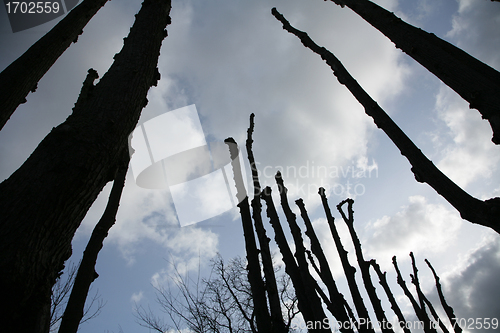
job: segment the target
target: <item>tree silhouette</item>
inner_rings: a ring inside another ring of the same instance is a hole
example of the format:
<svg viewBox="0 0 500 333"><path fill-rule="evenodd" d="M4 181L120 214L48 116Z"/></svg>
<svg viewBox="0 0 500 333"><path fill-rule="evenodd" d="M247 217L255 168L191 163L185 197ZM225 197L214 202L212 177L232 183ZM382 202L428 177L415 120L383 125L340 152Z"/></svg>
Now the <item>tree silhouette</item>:
<svg viewBox="0 0 500 333"><path fill-rule="evenodd" d="M388 321L371 279L370 267L374 268L380 279L381 284L398 319L400 325L406 333L410 332L403 315L387 282L385 273L381 272L374 259L365 261L360 242L354 227L353 199L346 199L340 203L337 208L349 230L364 283L365 289L369 296L372 306L377 318L377 324L371 322L367 307L361 296L360 291L355 279L356 268L351 265L335 224L324 189L320 188L319 193L331 232L338 251L357 313L356 317L342 295L337 290L328 262L317 237L302 199L295 200L306 226L306 233L311 240L311 252L305 248L301 231L296 221L295 215L291 210L288 204L287 191L279 171L276 178L282 208L287 219L294 242L296 251L293 256L281 225L271 194L271 187L266 187L261 193L261 197L266 203L269 221L274 230L276 243L282 255L285 266L285 272L289 275L297 296L298 308L303 317L309 332L330 331L331 326L323 311L315 305L316 300L321 300L334 316L338 323L350 323L339 327L341 332L352 332L354 327L360 332L373 332L377 326L384 332L393 332L392 324ZM410 254L413 269L412 282L416 288L419 304L415 299L411 291L407 288L394 257L393 261L397 276L397 280L413 305L417 316L424 324L423 328L426 333L433 333L436 321L446 333L446 327L421 289L418 278L416 262L412 252ZM312 266L329 291L330 298L324 293L318 283L309 272L309 265L304 263L306 252ZM249 162L255 166L254 152L248 151ZM320 260L321 269L317 268L312 252ZM254 116L252 113L250 122L251 134L254 124ZM431 312L435 321L431 321L426 308ZM347 214L341 208L347 203ZM254 173L254 184L260 184L256 178ZM454 314L450 318L451 324L457 324L452 320ZM438 293L442 296L442 291L438 286ZM237 187L243 186L242 181L239 185L237 180ZM443 306L447 305L446 301L442 301ZM247 145L247 149L252 149L251 145ZM454 313L451 308L447 312ZM312 308L316 314L310 313ZM235 156L234 150L230 155ZM236 168L235 173L240 174Z"/></svg>
<svg viewBox="0 0 500 333"><path fill-rule="evenodd" d="M123 151L128 149L128 137L138 121L142 109L147 104L146 93L159 79L157 63L162 41L167 35L165 28L170 22L170 0L145 0L139 12L121 51L115 55L115 61L107 72L97 84L93 84L98 74L90 69L72 113L65 121L50 132L21 167L0 185L0 214L2 218L0 226L1 250L0 269L2 273L0 280L3 301L10 306L2 313L3 328L8 332L47 332L49 328L49 317L51 288L64 264L71 254L71 240L87 211L105 185L115 178L115 174L122 164Z"/></svg>
<svg viewBox="0 0 500 333"><path fill-rule="evenodd" d="M500 73L494 69L473 57L459 48L439 38L435 35L413 26L405 22L390 12L368 0L330 0L343 7L347 6L390 39L398 49L399 48L427 69L457 93L465 100L469 102L471 108L477 109L481 114L483 118L488 120L493 131L492 141L496 144L500 144L500 85Z"/></svg>
<svg viewBox="0 0 500 333"><path fill-rule="evenodd" d="M106 208L101 218L96 225L86 247L74 281L73 287L70 295L63 315L61 321L59 332L64 333L76 333L84 315L84 307L91 284L98 276L95 267L98 255L103 246L103 241L107 236L110 229L115 223L120 200L123 189L128 168L129 158L128 152L124 150L122 164L118 169L109 198Z"/></svg>
<svg viewBox="0 0 500 333"><path fill-rule="evenodd" d="M309 332L331 332L334 328L343 333L362 332L394 332L392 323L388 320L371 279L370 266L375 271L401 327L405 333L410 333L414 323L406 321L386 278L386 272L382 273L375 259L365 260L361 244L354 227L353 199L346 199L336 206L349 230L366 291L369 296L371 307L365 303L361 295L361 290L356 282L356 268L350 264L347 252L337 230L336 223L331 212L325 190L320 188L319 193L331 232L331 239L335 244L342 264L356 314L337 288L328 259L323 251L302 199L295 200L306 228L305 234L310 240L310 249L306 248L303 235L296 217L288 203L287 190L280 172L275 177L281 206L289 227L293 241L287 239L272 194L271 187L266 187L261 192L257 169L252 170L254 193L260 193L260 199L266 202L266 213L274 233L274 239L282 257L285 272L291 284L274 276L274 281L270 281L271 275L262 274L266 269L265 253L256 246L255 234L267 234L261 217L262 209L260 205L252 204L253 212L250 212L242 175L238 147L234 139L230 138L225 140L229 147L238 199L243 201L239 204L244 233L247 263L236 257L227 267L220 255L213 261L212 272L208 279L192 279L187 275L182 277L177 270L171 279L174 283L174 288L157 288L158 301L173 324L169 324L152 312L141 307L137 307L137 318L141 325L160 332L169 330L180 332L187 328L195 332L262 332L258 325L257 312L272 323L263 329L268 332L270 327L280 327L285 331L295 331L298 327L291 322L299 312L302 316L304 327ZM417 294L416 298L407 286L397 264L396 257L392 258L397 277L397 281L412 304L419 323L426 333L435 333L437 323L445 333L446 326L429 300L420 288L415 257L411 254L413 272L410 276ZM276 286L280 297L280 316L271 315L269 307L258 308L263 301L267 306L274 294L264 287L263 299L255 300L255 279L261 279L258 284L266 286L271 282ZM252 113L246 143L248 159L253 168L257 165L252 149L254 122ZM457 325L452 308L446 303L440 284L436 284L439 296L452 325ZM258 274L252 275L250 260L257 260ZM369 310L374 310L378 322L371 321ZM332 313L334 321L327 317L324 311L325 307ZM320 283L312 275L310 268L320 277ZM269 239L264 239L263 245L269 246ZM342 209L347 203L347 215ZM437 273L431 268L438 282ZM322 290L326 287L329 296ZM249 247L248 240L254 243ZM252 226L252 217L256 223ZM294 245L295 254L291 249ZM320 268L316 263L318 259Z"/></svg>
<svg viewBox="0 0 500 333"><path fill-rule="evenodd" d="M108 0L85 0L74 8L53 28L23 54L0 73L0 85L2 88L0 91L0 131L19 105L26 102L26 98L29 92L35 92L39 81L62 54L72 43L76 43L79 35L83 34L83 29L96 12L105 5Z"/></svg>
<svg viewBox="0 0 500 333"><path fill-rule="evenodd" d="M161 333L176 331L180 332L186 327L193 332L258 332L255 323L255 308L251 288L246 271L246 262L239 256L226 261L218 254L211 262L211 271L208 278L202 278L199 271L197 277L191 277L190 273L182 274L177 270L175 263L171 263L173 267L173 272L170 276L168 285L155 286L158 303L170 319L171 323L166 322L163 318L155 314L150 308L146 309L138 305L135 310L135 315L140 325ZM277 284L284 315L284 331L288 332L291 322L297 313L295 296L289 285L289 279L283 274L276 272L278 276Z"/></svg>
<svg viewBox="0 0 500 333"><path fill-rule="evenodd" d="M402 155L406 157L412 166L411 170L414 174L417 181L426 183L447 200L454 208L458 210L462 218L470 222L488 227L500 234L500 198L496 197L488 200L480 200L467 193L439 170L395 123L389 116L368 94L349 73L335 55L323 47L318 46L307 34L294 28L274 7L271 12L283 25L284 29L298 37L304 45L322 57L331 68L340 83L346 86L356 99L363 105L366 114L373 118L376 125L384 131L398 148Z"/></svg>

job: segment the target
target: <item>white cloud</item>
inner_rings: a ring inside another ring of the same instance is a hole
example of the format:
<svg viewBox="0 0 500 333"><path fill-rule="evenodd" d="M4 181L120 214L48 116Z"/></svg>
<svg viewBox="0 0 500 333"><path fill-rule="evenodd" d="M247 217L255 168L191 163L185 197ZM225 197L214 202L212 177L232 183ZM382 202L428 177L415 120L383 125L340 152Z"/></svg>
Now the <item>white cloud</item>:
<svg viewBox="0 0 500 333"><path fill-rule="evenodd" d="M379 258L390 258L394 255L401 256L407 256L410 251L417 252L425 251L430 252L442 252L446 250L449 243L453 242L461 225L462 221L457 212L451 211L439 204L428 203L424 197L420 196L411 196L409 199L409 205L404 207L398 212L391 216L385 216L367 224L363 233L366 237L362 241L364 248L370 257Z"/></svg>
<svg viewBox="0 0 500 333"><path fill-rule="evenodd" d="M131 297L131 299L130 297L131 302L135 303L139 303L143 298L144 296L143 291L139 291L141 292L133 293Z"/></svg>
<svg viewBox="0 0 500 333"><path fill-rule="evenodd" d="M490 177L497 167L499 161L498 148L490 141L492 133L488 122L482 119L477 111L469 109L467 103L461 99L458 95L446 87L442 86L437 96L436 107L439 116L446 124L451 131L453 139L453 143L445 147L443 153L443 157L437 165L441 170L460 186L463 187L478 179L484 179ZM438 133L438 138L442 135Z"/></svg>
<svg viewBox="0 0 500 333"><path fill-rule="evenodd" d="M492 235L483 241L478 248L470 252L458 266L456 270L443 276L442 283L447 302L454 308L457 318L461 318L466 319L468 324L470 324L469 318L481 318L481 323L484 323L483 318L496 318L499 320L500 307L498 301L500 290L498 282L498 277L500 273L500 241L498 235ZM480 329L469 330L469 332L487 333L492 331L492 329ZM463 324L461 328L466 328Z"/></svg>
<svg viewBox="0 0 500 333"><path fill-rule="evenodd" d="M459 0L459 12L454 16L452 24L453 28L447 35L457 41L458 46L479 59L498 70L500 67L500 35L497 33L500 29L500 6L496 3L489 1Z"/></svg>

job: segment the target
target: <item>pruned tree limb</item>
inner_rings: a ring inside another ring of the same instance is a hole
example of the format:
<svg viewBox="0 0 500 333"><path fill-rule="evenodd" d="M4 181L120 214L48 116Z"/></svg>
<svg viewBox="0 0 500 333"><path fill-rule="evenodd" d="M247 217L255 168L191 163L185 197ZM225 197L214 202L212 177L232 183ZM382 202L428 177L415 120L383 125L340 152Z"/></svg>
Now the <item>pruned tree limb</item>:
<svg viewBox="0 0 500 333"><path fill-rule="evenodd" d="M302 233L296 221L296 216L292 211L289 205L287 194L288 190L285 186L281 173L278 171L275 178L279 190L281 205L286 217L295 245L295 257L297 261L299 271L301 275L305 291L308 298L308 302L314 315L314 322L328 323L328 319L325 314L320 299L315 291L314 285L317 283L310 274L306 257L306 250L303 241ZM329 328L320 327L322 328L313 330L315 332L332 332Z"/></svg>
<svg viewBox="0 0 500 333"><path fill-rule="evenodd" d="M370 270L370 263L364 259L360 241L354 228L354 215L353 206L354 200L349 198L343 201L336 206L348 228L354 246L359 268L360 268L363 282L368 295L373 307L376 316L383 333L394 333L390 325L388 325L388 320L382 307L381 302L377 295L376 290L371 279ZM343 210L342 206L347 203L348 217Z"/></svg>
<svg viewBox="0 0 500 333"><path fill-rule="evenodd" d="M311 244L311 250L318 259L320 266L320 270L316 265L310 252L307 252L309 260L321 279L328 289L331 306L332 313L339 322L348 322L351 320L356 321L356 318L353 316L350 318L344 306L345 304L349 307L345 299L338 289L332 274L329 264L313 227L302 199L299 199L295 201L301 212L302 218L306 226L305 234L309 237ZM353 332L352 327L343 327L339 330L342 332Z"/></svg>
<svg viewBox="0 0 500 333"><path fill-rule="evenodd" d="M298 37L304 45L322 57L331 68L340 83L346 86L353 95L364 107L366 114L373 118L376 125L384 131L408 160L412 166L411 170L414 174L417 181L427 183L450 203L454 207L458 210L462 218L470 222L491 228L500 234L500 198L495 198L483 201L473 197L457 185L436 167L395 123L388 115L366 92L349 73L338 59L329 51L323 47L318 46L307 34L294 28L274 7L272 13L283 24L283 28Z"/></svg>
<svg viewBox="0 0 500 333"><path fill-rule="evenodd" d="M261 193L261 197L266 203L267 209L266 207L267 216L274 231L274 238L282 255L282 258L285 265L285 272L289 275L296 293L298 304L298 308L306 321L314 321L315 316L310 305L306 290L304 286L305 281L303 279L296 261L289 246L284 232L275 206L272 197L272 191L270 187L266 187Z"/></svg>
<svg viewBox="0 0 500 333"><path fill-rule="evenodd" d="M370 263L376 272L379 277L379 283L383 288L387 296L392 308L398 319L399 324L405 333L412 333L409 329L406 324L406 320L399 306L396 301L394 296L387 282L386 271L382 273L379 265L377 264L375 259L371 259Z"/></svg>
<svg viewBox="0 0 500 333"><path fill-rule="evenodd" d="M325 192L325 188L320 188L318 192L321 198L326 217L337 249L348 284L358 316L360 322L363 320L365 324L358 327L358 331L362 333L366 332L373 333L374 329L369 316L368 311L365 305L355 278L356 269L350 264L348 257L348 253L343 246L341 239L335 224L335 220L332 215Z"/></svg>
<svg viewBox="0 0 500 333"><path fill-rule="evenodd" d="M27 95L31 92L35 92L39 81L62 54L71 44L77 41L79 35L83 34L83 29L89 21L97 12L101 8L105 5L108 0L85 0L72 10L56 25L47 33L34 44L22 55L0 73L0 85L2 88L0 91L0 130L2 128L19 105L26 102Z"/></svg>
<svg viewBox="0 0 500 333"><path fill-rule="evenodd" d="M397 274L397 282L403 290L405 294L410 301L418 318L424 325L424 333L437 333L435 329L433 328L430 320L424 308L419 305L419 304L415 299L413 295L408 288L404 279L402 276L398 266L396 256L393 256L392 261Z"/></svg>
<svg viewBox="0 0 500 333"><path fill-rule="evenodd" d="M459 325L456 319L453 308L447 303L443 293L442 288L439 277L430 262L426 259L425 260L425 261L428 266L431 270L435 279L436 286L440 301L454 329L455 333L462 333L462 329Z"/></svg>
<svg viewBox="0 0 500 333"><path fill-rule="evenodd" d="M247 131L247 136L246 145L247 155L251 169L253 182L254 194L251 204L252 208L252 216L254 221L255 229L260 245L263 271L266 283L266 290L268 297L273 332L285 332L287 331L283 320L275 273L269 243L271 239L266 236L266 231L263 224L261 215L262 207L260 195L261 193L261 187L256 163L252 148L253 140L252 136L254 129L254 120L255 116L252 112L250 116L250 125Z"/></svg>
<svg viewBox="0 0 500 333"><path fill-rule="evenodd" d="M105 210L101 218L96 225L88 242L84 252L83 257L77 272L74 283L66 308L62 317L61 324L59 328L59 333L76 333L84 314L84 307L91 284L98 276L95 270L98 255L103 246L104 239L106 238L111 227L115 224L116 218L128 168L128 163L130 159L126 145L122 154L123 161L117 167L117 171Z"/></svg>
<svg viewBox="0 0 500 333"><path fill-rule="evenodd" d="M224 141L229 148L235 183L236 184L238 205L242 221L245 241L245 245L248 263L248 279L250 283L254 301L254 307L255 311L257 328L259 332L271 332L272 327L271 322L264 285L262 278L259 256L259 251L257 247L255 237L248 198L244 185L239 156L239 150L237 145L233 138L229 138Z"/></svg>
<svg viewBox="0 0 500 333"><path fill-rule="evenodd" d="M397 16L369 0L330 0L343 7L347 6L390 39L396 46L423 66L461 96L465 100L470 103L470 108L478 109L483 118L488 120L493 131L492 141L496 144L500 144L500 73L459 48L433 34L406 23Z"/></svg>

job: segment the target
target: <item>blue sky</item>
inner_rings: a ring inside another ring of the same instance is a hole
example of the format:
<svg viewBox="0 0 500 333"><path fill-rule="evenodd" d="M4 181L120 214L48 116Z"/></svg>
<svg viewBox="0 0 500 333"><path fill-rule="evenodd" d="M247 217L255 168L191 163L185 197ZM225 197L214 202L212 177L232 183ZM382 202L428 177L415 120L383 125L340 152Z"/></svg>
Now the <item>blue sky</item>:
<svg viewBox="0 0 500 333"><path fill-rule="evenodd" d="M498 149L491 141L491 129L476 110L469 110L466 102L418 64L395 48L388 39L349 9L324 1L190 1L173 1L168 37L164 41L159 62L161 81L148 94L149 103L140 121L195 103L207 141L219 141L231 136L240 144L244 142L251 112L255 113L254 151L265 186L273 184L272 174L281 168L290 191L290 201L303 197L330 259L338 282L344 280L322 211L316 185L330 186L329 200L332 207L348 196L354 197L355 224L367 258L375 257L392 282L394 291L400 293L391 264L391 257L397 254L401 268L407 279L411 269L408 253L413 250L418 261L424 290L435 301L434 281L423 260L429 259L441 277L447 297L459 318L498 317L500 286L497 281L500 268L500 237L491 230L462 221L457 212L428 186L415 181L409 164L383 132L378 129L345 87L341 86L321 58L304 47L296 37L284 31L270 12L274 6L297 28L307 32L311 38L334 53L357 80L434 163L453 180L474 196L483 199L499 196ZM99 317L81 326L80 332L127 332L148 332L135 323L133 312L134 303L154 306L153 281L168 281L169 259L177 262L185 271L196 272L199 260L205 270L212 256L220 252L225 259L245 254L241 226L236 209L195 225L179 228L170 191L141 189L129 172L116 224L112 229L97 262L98 277L93 286L107 303ZM36 93L28 95L27 102L20 106L0 133L0 180L5 179L20 166L46 134L70 114L88 69L93 68L102 76L121 47L141 1L123 0L108 2L88 24L79 40L66 51L40 82ZM500 4L485 0L379 0L375 2L409 22L453 43L494 68L500 69ZM56 23L52 22L21 32L12 33L4 10L0 12L0 69L6 67ZM108 185L88 213L74 239L74 260L78 261L94 226L103 211L110 189ZM372 166L373 171L365 177L353 177L352 171ZM349 193L340 191L348 182L352 187ZM321 167L329 170L328 175L317 175ZM411 310L402 296L401 302L405 311ZM347 244L348 234L342 229Z"/></svg>

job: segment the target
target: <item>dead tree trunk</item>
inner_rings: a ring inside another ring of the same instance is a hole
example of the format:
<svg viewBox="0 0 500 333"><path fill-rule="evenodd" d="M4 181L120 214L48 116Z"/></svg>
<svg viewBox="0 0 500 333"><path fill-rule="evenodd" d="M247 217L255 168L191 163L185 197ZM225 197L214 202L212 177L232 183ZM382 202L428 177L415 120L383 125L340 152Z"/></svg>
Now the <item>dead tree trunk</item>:
<svg viewBox="0 0 500 333"><path fill-rule="evenodd" d="M439 38L435 35L413 26L403 21L392 13L368 0L331 0L342 7L346 5L386 36L400 49L422 65L457 93L470 104L470 108L478 109L483 118L488 120L493 131L492 141L496 144L500 144L500 73L457 47Z"/></svg>
<svg viewBox="0 0 500 333"><path fill-rule="evenodd" d="M298 301L298 308L305 320L310 322L314 321L315 316L310 305L306 290L304 286L305 281L303 280L296 262L288 244L277 213L271 194L271 187L267 187L262 191L261 196L265 200L267 208L266 212L274 231L275 236L275 240L280 250L285 267L285 272L290 276Z"/></svg>
<svg viewBox="0 0 500 333"><path fill-rule="evenodd" d="M318 274L327 288L329 293L329 299L332 305L332 313L337 320L343 323L357 320L354 316L350 317L346 311L345 306L349 307L343 295L339 292L325 254L318 239L311 222L302 199L299 199L295 201L301 212L302 217L306 226L305 234L309 237L311 244L311 248L312 252L319 261L320 267L317 271ZM344 325L340 330L343 332L354 332L350 325L346 327ZM312 256L310 256L310 261L313 266L316 269Z"/></svg>
<svg viewBox="0 0 500 333"><path fill-rule="evenodd" d="M114 63L96 86L89 82L87 96L81 96L68 119L49 133L23 165L0 185L0 237L3 241L0 245L0 285L3 302L9 305L1 314L3 329L7 332L48 332L51 288L63 266L64 261L71 256L71 241L84 216L106 183L113 179L129 135L134 128L147 101L146 96L149 89L159 78L157 63L162 42L167 34L165 28L170 22L170 0L145 0L139 12L121 51L115 57Z"/></svg>
<svg viewBox="0 0 500 333"><path fill-rule="evenodd" d="M254 191L254 196L251 202L252 210L252 216L254 221L256 233L260 244L263 270L265 279L266 291L268 296L271 315L272 329L273 332L286 332L288 331L284 322L281 310L281 306L271 253L269 245L270 240L267 236L262 220L261 213L262 209L261 198L261 187L257 168L252 148L253 141L252 136L254 129L254 120L255 116L252 112L250 116L250 125L247 131L246 149L249 162L252 171L252 175Z"/></svg>
<svg viewBox="0 0 500 333"><path fill-rule="evenodd" d="M0 131L19 105L26 102L26 98L29 92L35 92L39 81L62 54L72 43L77 41L79 35L83 33L83 29L100 8L103 7L108 0L85 0L69 13L53 28L32 46L27 51L0 73L0 85L2 88L0 91Z"/></svg>
<svg viewBox="0 0 500 333"><path fill-rule="evenodd" d="M353 300L359 319L360 324L357 330L361 333L367 332L368 333L373 333L375 332L371 323L369 315L359 290L355 277L356 270L349 262L348 253L344 248L338 232L326 197L324 188L320 188L319 192L330 229L339 255Z"/></svg>
<svg viewBox="0 0 500 333"><path fill-rule="evenodd" d="M364 285L373 307L374 311L383 333L394 333L389 323L382 307L381 302L377 295L376 290L371 279L370 272L370 262L365 260L363 255L360 241L354 228L353 203L355 202L351 199L346 199L337 205L337 208L341 215L349 230L354 247L358 263L361 273ZM342 209L342 207L346 202L348 205L348 217Z"/></svg>
<svg viewBox="0 0 500 333"><path fill-rule="evenodd" d="M233 138L229 138L224 141L229 147L230 154L237 194L236 194L242 222L245 241L246 255L248 262L247 271L248 269L248 280L250 284L253 297L256 325L258 332L271 332L272 327L267 302L264 283L262 277L259 256L259 251L256 244L248 198L244 184L241 170L238 147Z"/></svg>
<svg viewBox="0 0 500 333"><path fill-rule="evenodd" d="M91 283L99 276L95 270L98 255L103 246L103 241L107 236L110 229L115 223L121 196L123 189L128 168L129 157L127 149L123 149L123 163L118 169L108 201L108 203L101 218L94 228L93 232L84 252L82 260L79 267L67 305L61 320L61 324L59 328L59 333L76 333L83 316L85 303Z"/></svg>
<svg viewBox="0 0 500 333"><path fill-rule="evenodd" d="M399 149L402 155L406 157L412 166L412 170L417 181L427 183L450 203L454 207L458 210L462 218L473 223L489 227L500 234L500 220L498 211L500 211L500 198L495 198L483 201L473 197L463 190L445 175L429 160L384 111L366 92L348 72L339 60L330 52L314 43L307 34L292 27L289 23L274 7L272 13L277 19L283 23L283 28L298 37L304 45L322 57L331 68L341 84L345 85L364 108L367 115L372 117L376 125L384 131Z"/></svg>
<svg viewBox="0 0 500 333"><path fill-rule="evenodd" d="M437 290L439 297L441 303L454 329L455 333L462 333L462 330L457 321L452 307L448 305L444 296L440 282L440 279L436 272L430 263L426 258L425 261L431 270L434 276Z"/></svg>
<svg viewBox="0 0 500 333"><path fill-rule="evenodd" d="M412 333L406 325L406 321L402 312L394 297L394 296L387 282L386 276L386 272L382 273L379 266L376 262L374 258L370 262L379 277L379 281L385 291L390 303L392 308L398 319L399 324L405 333Z"/></svg>
<svg viewBox="0 0 500 333"><path fill-rule="evenodd" d="M316 293L315 288L316 281L314 279L310 274L306 257L306 251L303 242L302 233L296 222L296 216L292 211L289 205L287 195L288 190L285 186L280 172L279 171L275 177L280 194L281 204L291 231L294 241L296 250L295 257L297 261L299 272L301 275L307 297L312 311L315 317L314 319L314 323L321 323L321 328L313 331L322 332L330 332L328 320L324 312L321 301Z"/></svg>

